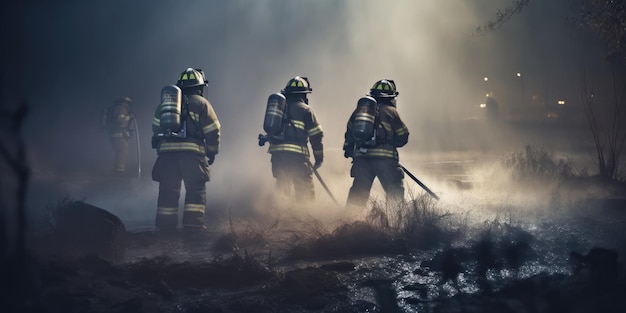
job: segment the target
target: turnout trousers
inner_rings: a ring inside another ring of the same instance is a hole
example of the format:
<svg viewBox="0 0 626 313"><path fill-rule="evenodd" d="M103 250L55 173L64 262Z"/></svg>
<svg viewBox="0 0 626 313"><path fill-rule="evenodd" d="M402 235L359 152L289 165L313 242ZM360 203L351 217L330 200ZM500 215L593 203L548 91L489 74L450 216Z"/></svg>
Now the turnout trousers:
<svg viewBox="0 0 626 313"><path fill-rule="evenodd" d="M186 192L184 200L183 215L182 221L183 227L191 229L204 227L204 219L206 199L206 182L209 181L209 168L205 156L192 152L182 151L162 153L158 156L152 171L152 178L159 183L159 190L156 219L155 223L157 228L161 230L173 230L177 228L178 222L178 207L181 188L181 181L184 182Z"/></svg>
<svg viewBox="0 0 626 313"><path fill-rule="evenodd" d="M276 180L276 187L279 193L284 197L289 198L291 194L292 185L295 195L296 201L312 202L314 199L314 188L312 176L312 169L307 161L308 157L302 154L285 152L273 152L271 158L273 176Z"/></svg>
<svg viewBox="0 0 626 313"><path fill-rule="evenodd" d="M124 172L126 169L126 162L128 157L129 143L129 137L125 136L121 134L110 135L110 141L114 151L115 156L114 163L114 170L117 172Z"/></svg>
<svg viewBox="0 0 626 313"><path fill-rule="evenodd" d="M372 185L375 178L378 178L385 192L387 202L400 203L404 198L404 189L403 182L404 174L397 159L393 158L369 158L362 157L358 158L354 158L350 173L354 179L348 195L347 206L354 206L363 207L367 203Z"/></svg>

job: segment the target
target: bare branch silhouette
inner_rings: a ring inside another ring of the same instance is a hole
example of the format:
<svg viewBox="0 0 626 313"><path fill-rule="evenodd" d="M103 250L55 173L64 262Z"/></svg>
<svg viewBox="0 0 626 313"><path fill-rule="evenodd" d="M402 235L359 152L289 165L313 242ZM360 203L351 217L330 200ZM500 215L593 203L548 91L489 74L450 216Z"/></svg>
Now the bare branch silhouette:
<svg viewBox="0 0 626 313"><path fill-rule="evenodd" d="M0 117L11 122L2 124L7 128L10 142L0 142L0 162L4 162L9 166L16 178L15 208L8 207L4 208L6 214L0 214L0 225L5 226L9 223L15 223L15 234L7 234L6 231L0 232L0 243L2 268L9 285L5 290L9 290L3 307L7 307L9 311L21 311L25 308L22 300L27 294L28 278L28 260L25 243L27 222L26 213L26 194L30 173L30 168L27 161L25 144L20 134L20 129L28 111L27 103L23 102L14 110L0 109ZM5 220L5 216L11 216L11 209L15 213L16 221Z"/></svg>

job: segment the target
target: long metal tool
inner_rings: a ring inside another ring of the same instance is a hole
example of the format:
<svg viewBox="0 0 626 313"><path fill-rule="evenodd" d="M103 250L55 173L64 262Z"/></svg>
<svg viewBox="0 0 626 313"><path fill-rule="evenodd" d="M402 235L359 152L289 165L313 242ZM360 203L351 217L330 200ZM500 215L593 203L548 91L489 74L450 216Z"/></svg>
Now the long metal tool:
<svg viewBox="0 0 626 313"><path fill-rule="evenodd" d="M418 179L407 169L403 166L404 165L399 164L400 168L413 180L419 185L429 194L436 199L439 200L439 197L426 186Z"/></svg>
<svg viewBox="0 0 626 313"><path fill-rule="evenodd" d="M317 169L314 168L309 159L307 162L312 169L315 175L325 190L335 203L338 207L340 205L330 190L327 186L318 172Z"/></svg>
<svg viewBox="0 0 626 313"><path fill-rule="evenodd" d="M137 179L139 180L141 176L141 164L140 145L138 129L137 120L133 115L133 121L135 132L136 143L137 153Z"/></svg>

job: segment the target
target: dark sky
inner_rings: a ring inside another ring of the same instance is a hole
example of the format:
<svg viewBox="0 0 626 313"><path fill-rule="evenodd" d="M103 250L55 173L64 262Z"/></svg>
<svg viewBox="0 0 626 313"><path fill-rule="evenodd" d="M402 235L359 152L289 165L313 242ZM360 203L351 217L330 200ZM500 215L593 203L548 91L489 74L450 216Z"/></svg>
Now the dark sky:
<svg viewBox="0 0 626 313"><path fill-rule="evenodd" d="M519 110L513 109L521 89L525 98L538 97L541 110L563 97L574 105L579 98L582 73L587 70L592 78L606 76L601 42L567 23L566 18L572 14L567 0L536 1L496 32L482 36L471 36L474 29L494 16L508 1L488 0L411 1L337 0L302 1L284 0L229 0L39 1L31 0L5 4L1 13L2 39L2 98L6 106L26 98L32 111L24 130L34 167L42 171L63 169L83 171L108 167L112 151L98 123L100 111L122 95L134 98L139 120L144 171L149 171L156 156L149 146L150 124L162 86L175 83L178 74L188 67L203 68L209 81L207 97L213 104L222 124L222 150L213 169L214 180L233 188L271 179L266 147L258 147L256 138L261 129L266 100L271 93L279 91L290 78L296 75L309 76L313 90L310 102L324 128L327 153L326 174L342 177L338 184L346 183L349 162L342 158L341 148L345 123L356 103L379 78L392 78L398 83L398 108L412 134L403 154L421 153L449 142L467 143L477 139L474 135L465 136L458 121L478 116L485 91L491 91L500 100L502 119L519 118ZM523 88L515 76L515 72L523 72ZM489 75L489 86L482 80Z"/></svg>

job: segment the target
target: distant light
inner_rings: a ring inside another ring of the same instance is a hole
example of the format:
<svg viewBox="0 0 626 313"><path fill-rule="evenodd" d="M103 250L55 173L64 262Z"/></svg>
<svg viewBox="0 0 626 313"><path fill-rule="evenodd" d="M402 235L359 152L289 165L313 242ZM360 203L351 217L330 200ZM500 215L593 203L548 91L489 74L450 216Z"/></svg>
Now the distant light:
<svg viewBox="0 0 626 313"><path fill-rule="evenodd" d="M558 100L557 103L559 105L565 105L566 101L564 100Z"/></svg>
<svg viewBox="0 0 626 313"><path fill-rule="evenodd" d="M481 103L480 106L480 108L486 108L486 104L485 103Z"/></svg>
<svg viewBox="0 0 626 313"><path fill-rule="evenodd" d="M517 72L516 75L517 77L521 77L523 75L519 72Z"/></svg>
<svg viewBox="0 0 626 313"><path fill-rule="evenodd" d="M485 80L483 81L488 81L488 77L485 76L483 79Z"/></svg>
<svg viewBox="0 0 626 313"><path fill-rule="evenodd" d="M552 112L548 112L546 115L546 117L550 119L553 118L558 118L558 115L556 113Z"/></svg>

